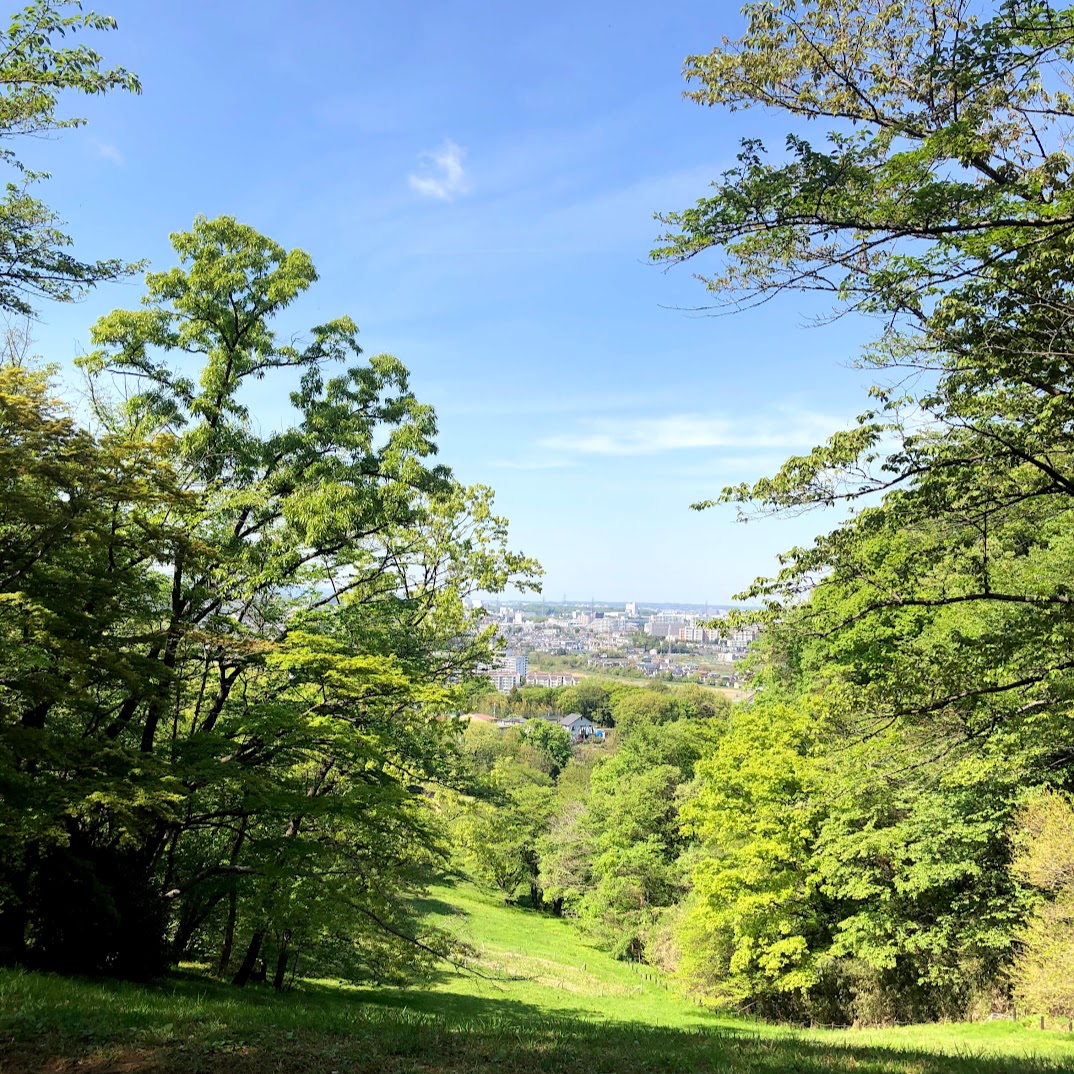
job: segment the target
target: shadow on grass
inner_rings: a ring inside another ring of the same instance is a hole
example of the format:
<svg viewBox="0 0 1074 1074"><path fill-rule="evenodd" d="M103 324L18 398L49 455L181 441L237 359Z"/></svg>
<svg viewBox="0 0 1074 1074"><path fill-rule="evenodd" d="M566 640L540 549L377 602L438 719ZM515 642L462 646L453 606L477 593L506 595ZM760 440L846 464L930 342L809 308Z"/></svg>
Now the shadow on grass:
<svg viewBox="0 0 1074 1074"><path fill-rule="evenodd" d="M421 897L413 900L412 904L417 913L421 915L433 915L447 917L469 917L469 912L435 897Z"/></svg>
<svg viewBox="0 0 1074 1074"><path fill-rule="evenodd" d="M1073 1059L1020 1057L1014 1044L1007 1055L941 1054L921 1048L855 1044L843 1037L820 1041L791 1036L766 1036L722 1023L691 1030L594 1021L566 1009L553 1011L517 1000L401 991L366 992L311 985L284 997L265 991L242 991L191 977L175 978L155 987L0 972L0 1070L5 1074L30 1074L78 1070L84 1074L169 1074L197 1070L213 1074L309 1074L314 1071L462 1074L521 1074L534 1071L573 1074L686 1074L704 1070L746 1074L998 1074L1074 1070Z"/></svg>

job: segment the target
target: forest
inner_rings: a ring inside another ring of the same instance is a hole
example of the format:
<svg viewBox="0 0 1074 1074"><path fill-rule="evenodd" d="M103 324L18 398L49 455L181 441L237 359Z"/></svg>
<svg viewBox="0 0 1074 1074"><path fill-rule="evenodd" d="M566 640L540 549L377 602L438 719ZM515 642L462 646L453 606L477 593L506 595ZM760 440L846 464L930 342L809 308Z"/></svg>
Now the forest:
<svg viewBox="0 0 1074 1074"><path fill-rule="evenodd" d="M163 269L78 257L15 147L79 123L57 112L61 96L139 91L138 79L81 42L115 25L64 0L34 0L1 34L3 159L23 177L0 200L0 306L10 317L0 360L0 963L66 974L156 981L181 964L238 986L312 979L417 984L445 965L480 973L480 953L419 913L428 885L464 875L529 914L568 919L615 958L652 967L698 1002L796 1024L859 1025L988 1018L992 1014L1074 1016L1074 186L1070 145L1074 11L1039 0L1008 0L979 10L962 0L749 0L743 34L686 60L687 98L712 109L762 109L787 120L784 145L750 140L694 206L662 212L653 263L696 270L706 310L731 314L797 291L877 327L859 362L876 383L858 422L760 480L727 487L695 508L735 504L743 519L817 511L832 527L747 588L730 623L759 622L746 700L731 705L715 691L600 683L511 694L516 727L459 718L480 709L498 644L466 597L540 587L539 563L513 548L488 486L463 484L437 456L437 420L394 355L364 355L346 313L293 335L280 318L318 279L312 260L231 216L200 217L171 236L175 264ZM121 278L140 279L138 305L101 316L74 370L34 353L33 314ZM265 428L250 400L262 381L289 402L289 423ZM550 716L579 713L609 731L603 742L576 743Z"/></svg>

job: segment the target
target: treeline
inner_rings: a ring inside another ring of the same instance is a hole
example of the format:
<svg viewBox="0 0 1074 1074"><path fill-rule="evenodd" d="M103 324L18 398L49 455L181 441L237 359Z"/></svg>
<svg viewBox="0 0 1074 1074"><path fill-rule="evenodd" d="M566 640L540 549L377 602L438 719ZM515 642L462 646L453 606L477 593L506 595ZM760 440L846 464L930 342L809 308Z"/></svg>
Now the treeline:
<svg viewBox="0 0 1074 1074"><path fill-rule="evenodd" d="M1069 977L1074 938L1074 807L1055 790L1054 755L1033 740L1006 734L969 747L899 727L863 732L823 694L772 685L774 662L770 643L758 701L732 706L719 699L694 708L655 688L617 688L610 699L619 717L607 743L575 745L560 726L534 715L521 727L471 722L461 747L483 795L441 794L438 799L457 846L455 862L493 890L540 910L574 917L613 953L659 966L684 988L726 1005L775 1018L836 1024L978 1017L1014 1009L1066 1016L1074 1003ZM554 696L556 711L575 699Z"/></svg>
<svg viewBox="0 0 1074 1074"><path fill-rule="evenodd" d="M473 692L467 700L472 709L484 711L495 710L504 714L530 718L579 713L601 727L628 726L642 716L649 722L663 723L673 719L712 715L726 707L724 697L712 690L705 690L692 683L671 689L663 682L653 683L649 689L640 689L634 684L585 679L572 687L515 686L506 696L493 691Z"/></svg>
<svg viewBox="0 0 1074 1074"><path fill-rule="evenodd" d="M80 359L84 402L76 409L61 401L71 386L14 331L0 360L0 960L59 971L149 977L187 958L241 984L262 975L281 987L299 971L387 980L445 954L449 940L421 933L409 899L447 858L429 787L462 784L453 724L433 717L455 710L478 664L492 658L492 636L477 630L462 601L468 592L531 584L537 566L506 548L506 528L485 487L463 487L435 457L436 416L411 392L405 367L389 354L362 358L355 324L346 316L279 338L274 319L317 280L311 260L225 216L172 235L177 265L146 275L141 307L113 311L90 328L94 349ZM101 91L135 82L84 47L59 47L75 33L113 25L62 0L38 0L3 32L4 136L70 124L53 113L60 90ZM25 313L42 294L68 298L96 281L132 271L116 262L77 263L45 208L12 186L0 209L0 308ZM253 411L255 382L278 403L271 422Z"/></svg>

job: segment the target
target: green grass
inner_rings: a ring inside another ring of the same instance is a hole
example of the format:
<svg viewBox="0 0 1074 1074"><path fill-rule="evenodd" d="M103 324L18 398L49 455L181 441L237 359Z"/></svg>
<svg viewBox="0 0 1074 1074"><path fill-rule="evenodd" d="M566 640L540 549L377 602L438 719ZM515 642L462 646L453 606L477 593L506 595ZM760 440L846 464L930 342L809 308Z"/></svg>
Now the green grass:
<svg viewBox="0 0 1074 1074"><path fill-rule="evenodd" d="M934 1074L993 1074L1074 1071L1074 1043L1068 1034L1009 1022L880 1030L798 1031L735 1019L696 1006L655 975L643 976L592 947L572 924L506 905L467 885L433 890L422 906L429 919L454 930L478 950L482 978L444 969L424 989L350 988L326 982L304 982L297 992L279 997L263 988L240 991L189 972L150 987L9 971L0 971L0 1073L5 1074L176 1074L201 1071L216 1074L347 1074L358 1071L502 1074L542 1071L575 1074L683 1074L700 1071L734 1074Z"/></svg>
<svg viewBox="0 0 1074 1074"><path fill-rule="evenodd" d="M711 1025L714 1016L675 994L659 974L616 960L593 945L572 922L511 905L468 884L435 888L421 906L430 921L467 941L478 952L480 977L451 971L443 973L423 992L377 990L376 999L405 1000L413 1008L436 1012L472 999L494 1004L506 1001L532 1006L550 1015L676 1027Z"/></svg>

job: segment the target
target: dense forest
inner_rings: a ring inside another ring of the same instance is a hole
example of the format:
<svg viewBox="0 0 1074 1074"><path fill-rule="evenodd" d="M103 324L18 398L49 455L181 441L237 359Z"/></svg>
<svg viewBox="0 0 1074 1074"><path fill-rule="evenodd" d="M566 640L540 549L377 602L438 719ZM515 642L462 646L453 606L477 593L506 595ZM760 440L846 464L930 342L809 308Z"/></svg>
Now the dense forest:
<svg viewBox="0 0 1074 1074"><path fill-rule="evenodd" d="M442 793L443 814L453 826L456 865L494 890L543 912L572 915L616 955L656 966L693 992L720 1003L773 1017L830 1024L978 1017L1018 1007L1064 1015L1069 1011L1074 814L1064 793L1062 747L1040 739L1045 727L1037 720L974 738L935 725L877 727L847 715L855 693L801 673L788 682L787 654L775 631L756 657L758 692L751 702L731 705L712 692L621 685L518 690L510 706L528 721L504 728L475 720L463 732L463 755L490 786L482 799ZM577 744L543 713L584 709L608 730L606 744Z"/></svg>
<svg viewBox="0 0 1074 1074"><path fill-rule="evenodd" d="M1069 149L1074 13L1040 0L1008 0L977 14L964 0L756 0L745 7L746 33L687 61L688 97L706 106L785 113L787 143L772 150L752 139L696 206L665 214L658 264L699 264L712 304L731 311L798 290L829 300L831 314L874 318L877 340L860 358L878 382L858 423L762 480L720 493L747 517L835 507L842 521L741 595L764 630L750 662L750 699L731 706L714 691L593 684L508 697L517 727L455 718L478 708L497 640L463 604L467 594L536 587L538 564L512 549L488 488L463 486L436 457L436 420L392 355L363 356L348 316L282 335L277 318L317 280L310 258L229 217L200 218L172 236L175 266L145 274L140 306L101 317L75 372L33 355L32 330L12 321L0 361L0 961L65 972L153 978L185 959L241 986L262 974L280 988L302 973L364 981L413 980L440 959L467 965L466 947L420 924L413 901L431 879L462 871L535 913L570 916L616 955L657 965L691 993L764 1016L829 1024L979 1016L1015 1006L1067 1017L1074 1012L1074 451L1074 189ZM2 32L4 160L21 169L13 141L78 123L57 114L60 94L138 90L138 80L77 41L114 25L63 0L36 0ZM17 318L141 270L114 260L81 262L25 169L0 201L0 308ZM266 429L251 408L251 385L264 380L289 402L289 423ZM603 742L576 743L549 715L577 713L610 731Z"/></svg>

